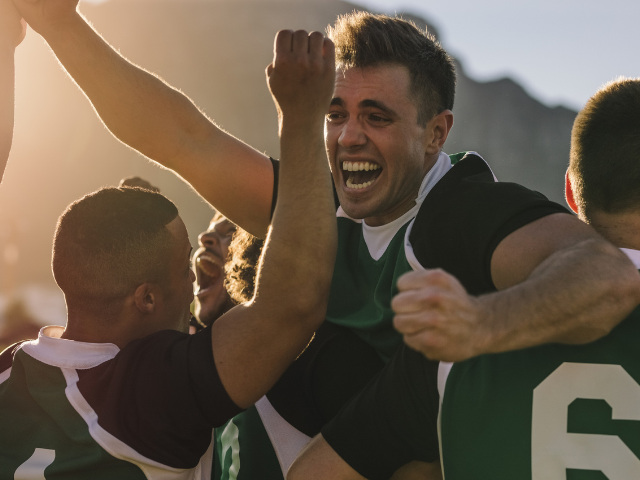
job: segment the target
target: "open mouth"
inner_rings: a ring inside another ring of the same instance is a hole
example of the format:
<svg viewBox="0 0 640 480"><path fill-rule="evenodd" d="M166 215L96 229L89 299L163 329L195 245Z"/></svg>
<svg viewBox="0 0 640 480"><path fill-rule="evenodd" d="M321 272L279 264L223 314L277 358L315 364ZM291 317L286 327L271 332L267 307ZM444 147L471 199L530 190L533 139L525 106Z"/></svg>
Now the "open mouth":
<svg viewBox="0 0 640 480"><path fill-rule="evenodd" d="M223 274L223 263L214 255L205 251L198 256L195 262L196 272L198 287L196 295L199 295L204 293L217 283Z"/></svg>
<svg viewBox="0 0 640 480"><path fill-rule="evenodd" d="M382 172L382 167L376 163L370 162L350 162L346 161L342 163L343 178L344 178L346 187L350 189L363 189L373 185Z"/></svg>

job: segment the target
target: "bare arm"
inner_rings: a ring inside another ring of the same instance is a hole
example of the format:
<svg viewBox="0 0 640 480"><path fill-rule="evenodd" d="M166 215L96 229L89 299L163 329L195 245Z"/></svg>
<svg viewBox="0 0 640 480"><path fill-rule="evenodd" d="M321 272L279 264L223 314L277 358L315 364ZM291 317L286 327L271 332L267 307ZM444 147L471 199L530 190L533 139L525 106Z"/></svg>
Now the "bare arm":
<svg viewBox="0 0 640 480"><path fill-rule="evenodd" d="M128 61L111 47L86 21L76 10L78 0L14 0L24 17L34 29L44 37L66 70L86 95L109 130L121 141L153 160L174 171L186 181L201 195L230 219L255 235L264 237L269 224L273 182L273 174L271 164L267 157L220 129L201 112L190 99L155 76Z"/></svg>
<svg viewBox="0 0 640 480"><path fill-rule="evenodd" d="M276 52L274 62L268 69L268 81L280 115L281 160L278 203L259 267L255 298L251 302L236 307L216 321L211 329L215 362L222 382L233 401L240 407L248 407L265 394L306 346L313 333L324 319L337 242L337 229L332 196L331 179L325 154L323 134L324 116L331 98L335 76L333 44L317 32L312 33L283 31L276 38Z"/></svg>
<svg viewBox="0 0 640 480"><path fill-rule="evenodd" d="M361 480L365 479L336 453L320 434L309 443L294 462L287 475L287 480ZM414 461L398 469L391 478L391 480L442 480L440 462L429 463Z"/></svg>
<svg viewBox="0 0 640 480"><path fill-rule="evenodd" d="M0 0L0 182L1 182L8 159L12 144L14 121L14 94L15 72L14 56L15 48L20 44L26 33L26 25L21 19L19 14L10 0Z"/></svg>
<svg viewBox="0 0 640 480"><path fill-rule="evenodd" d="M470 297L456 279L442 271L432 270L410 273L400 279L398 285L401 292L391 303L396 314L394 325L404 335L405 343L433 359L459 361L484 353L493 353L519 349L551 342L570 343L587 343L605 335L629 314L640 301L640 275L625 255L579 220L566 214L557 214L542 218L512 233L499 244L494 253L491 266L494 283L503 291L478 297Z"/></svg>

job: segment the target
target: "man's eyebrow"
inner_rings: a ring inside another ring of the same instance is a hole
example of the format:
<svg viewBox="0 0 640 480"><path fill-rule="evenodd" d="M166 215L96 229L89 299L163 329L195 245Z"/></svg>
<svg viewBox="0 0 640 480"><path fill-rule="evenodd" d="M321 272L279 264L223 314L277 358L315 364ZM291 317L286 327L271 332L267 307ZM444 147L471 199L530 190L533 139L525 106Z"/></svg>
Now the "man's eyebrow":
<svg viewBox="0 0 640 480"><path fill-rule="evenodd" d="M332 105L344 106L344 104L343 100L339 97L334 97L331 101L330 105L334 106Z"/></svg>
<svg viewBox="0 0 640 480"><path fill-rule="evenodd" d="M360 102L359 105L360 108L375 108L381 110L391 116L396 116L397 118L397 113L392 109L387 106L383 103L375 100L369 99L365 99Z"/></svg>

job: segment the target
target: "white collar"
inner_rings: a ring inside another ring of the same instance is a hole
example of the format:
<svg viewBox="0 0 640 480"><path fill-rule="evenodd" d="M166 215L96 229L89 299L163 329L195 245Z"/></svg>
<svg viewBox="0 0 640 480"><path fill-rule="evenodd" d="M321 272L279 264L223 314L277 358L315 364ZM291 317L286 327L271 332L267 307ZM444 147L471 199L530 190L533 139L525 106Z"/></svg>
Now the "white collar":
<svg viewBox="0 0 640 480"><path fill-rule="evenodd" d="M109 343L87 343L60 338L65 328L58 326L49 326L41 329L37 339L23 344L19 347L36 360L49 365L62 368L85 369L94 367L112 359L120 350L116 345Z"/></svg>
<svg viewBox="0 0 640 480"><path fill-rule="evenodd" d="M427 195L439 181L452 167L450 158L446 153L441 152L436 162L423 179L418 195L415 201L416 205L399 218L387 224L379 226L369 226L362 220L363 236L371 256L374 260L378 260L384 253L388 247L391 241L402 226L416 216Z"/></svg>

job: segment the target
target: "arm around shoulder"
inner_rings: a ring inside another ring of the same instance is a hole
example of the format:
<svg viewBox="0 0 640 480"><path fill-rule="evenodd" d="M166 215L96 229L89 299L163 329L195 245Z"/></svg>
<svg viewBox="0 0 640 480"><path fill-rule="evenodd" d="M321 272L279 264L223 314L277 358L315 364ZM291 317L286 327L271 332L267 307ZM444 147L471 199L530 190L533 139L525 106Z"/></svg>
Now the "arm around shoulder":
<svg viewBox="0 0 640 480"><path fill-rule="evenodd" d="M551 342L578 344L591 342L607 334L640 303L640 275L634 266L620 250L605 240L587 225L571 215L558 214L545 217L521 228L504 239L495 250L492 262L492 274L496 285L505 291L479 298L486 313L493 319L489 322L494 327L491 351L503 351Z"/></svg>

